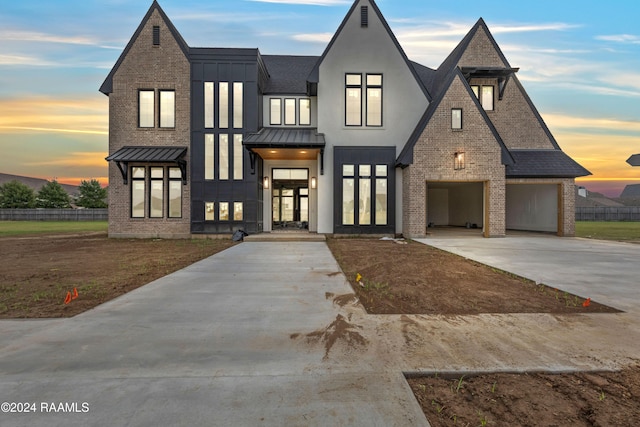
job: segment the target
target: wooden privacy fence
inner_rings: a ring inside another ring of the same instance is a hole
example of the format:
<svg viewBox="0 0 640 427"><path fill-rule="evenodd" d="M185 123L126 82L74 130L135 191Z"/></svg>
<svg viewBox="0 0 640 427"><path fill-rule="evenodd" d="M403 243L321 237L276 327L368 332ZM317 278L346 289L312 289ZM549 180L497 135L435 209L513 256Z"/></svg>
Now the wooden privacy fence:
<svg viewBox="0 0 640 427"><path fill-rule="evenodd" d="M626 207L580 207L576 208L576 221L640 221L640 207L636 206L628 206Z"/></svg>
<svg viewBox="0 0 640 427"><path fill-rule="evenodd" d="M5 221L108 221L108 209L0 209L0 220Z"/></svg>

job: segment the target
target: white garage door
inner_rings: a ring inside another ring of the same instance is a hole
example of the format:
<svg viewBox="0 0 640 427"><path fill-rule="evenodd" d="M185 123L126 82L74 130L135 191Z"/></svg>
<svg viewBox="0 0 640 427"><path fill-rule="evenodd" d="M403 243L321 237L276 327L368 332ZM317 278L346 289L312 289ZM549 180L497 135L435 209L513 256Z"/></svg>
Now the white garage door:
<svg viewBox="0 0 640 427"><path fill-rule="evenodd" d="M508 184L506 187L506 229L511 230L537 231L558 233L559 189L558 185L552 184Z"/></svg>

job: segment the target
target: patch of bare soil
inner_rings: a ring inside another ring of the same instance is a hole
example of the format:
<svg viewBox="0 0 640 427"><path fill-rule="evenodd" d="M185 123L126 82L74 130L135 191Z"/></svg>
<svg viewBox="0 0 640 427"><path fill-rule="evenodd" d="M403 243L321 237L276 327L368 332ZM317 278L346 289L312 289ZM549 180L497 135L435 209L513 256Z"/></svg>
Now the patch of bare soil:
<svg viewBox="0 0 640 427"><path fill-rule="evenodd" d="M629 367L621 372L561 374L530 373L526 374L492 374L453 378L434 377L408 378L409 383L432 427L459 426L463 427L490 426L542 426L546 427L587 426L635 426L640 419L640 367Z"/></svg>
<svg viewBox="0 0 640 427"><path fill-rule="evenodd" d="M0 237L0 318L40 318L71 317L223 250L233 245L232 240L172 240L108 239L106 234L87 233L79 235L53 235L33 237ZM66 305L67 294L71 296L71 301ZM78 291L74 299L74 289Z"/></svg>
<svg viewBox="0 0 640 427"><path fill-rule="evenodd" d="M307 342L314 343L322 343L325 348L325 353L324 360L328 359L331 349L339 342L344 342L349 348L360 347L366 347L368 340L361 335L359 330L363 327L350 323L350 319L338 314L335 320L325 328L303 335L297 333L290 336L291 339L305 338Z"/></svg>
<svg viewBox="0 0 640 427"><path fill-rule="evenodd" d="M585 313L609 313L617 310L557 289L551 288L426 245L410 241L406 244L374 239L348 239L328 239L327 243L341 267L360 301L369 314L413 314L468 315L487 313L547 313L562 314Z"/></svg>

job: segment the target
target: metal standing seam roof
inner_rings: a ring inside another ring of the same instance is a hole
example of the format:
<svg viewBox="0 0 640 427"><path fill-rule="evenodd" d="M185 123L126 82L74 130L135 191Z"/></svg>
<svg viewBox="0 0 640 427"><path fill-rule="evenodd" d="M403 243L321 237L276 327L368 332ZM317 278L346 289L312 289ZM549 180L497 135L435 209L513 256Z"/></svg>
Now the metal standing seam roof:
<svg viewBox="0 0 640 427"><path fill-rule="evenodd" d="M243 145L252 148L300 148L304 147L311 148L324 148L326 144L324 134L318 134L316 128L264 128L257 133L251 134L244 139Z"/></svg>
<svg viewBox="0 0 640 427"><path fill-rule="evenodd" d="M187 147L132 147L128 146L122 148L106 158L107 161L126 162L145 162L150 163L173 162L177 162L183 159L187 152Z"/></svg>
<svg viewBox="0 0 640 427"><path fill-rule="evenodd" d="M591 175L591 173L576 162L564 152L556 149L536 150L519 150L513 149L509 151L516 163L506 166L506 174L507 178L542 178L546 177L563 178L573 178Z"/></svg>

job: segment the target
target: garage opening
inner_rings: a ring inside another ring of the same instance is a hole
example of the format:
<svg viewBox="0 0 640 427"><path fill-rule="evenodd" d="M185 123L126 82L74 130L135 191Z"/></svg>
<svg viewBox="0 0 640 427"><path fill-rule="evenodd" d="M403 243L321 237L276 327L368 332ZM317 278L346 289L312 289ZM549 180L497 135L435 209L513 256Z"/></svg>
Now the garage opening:
<svg viewBox="0 0 640 427"><path fill-rule="evenodd" d="M462 183L444 182L427 182L427 221L428 227L460 227L483 230L485 221L484 182L466 182Z"/></svg>
<svg viewBox="0 0 640 427"><path fill-rule="evenodd" d="M506 230L534 231L559 233L561 224L559 219L561 210L561 205L560 190L558 184L508 184L506 187Z"/></svg>

